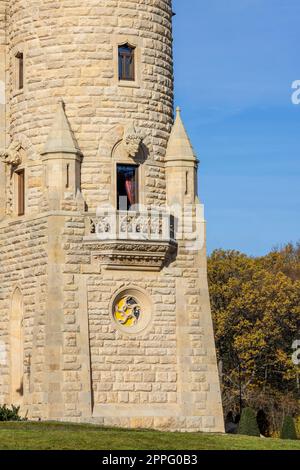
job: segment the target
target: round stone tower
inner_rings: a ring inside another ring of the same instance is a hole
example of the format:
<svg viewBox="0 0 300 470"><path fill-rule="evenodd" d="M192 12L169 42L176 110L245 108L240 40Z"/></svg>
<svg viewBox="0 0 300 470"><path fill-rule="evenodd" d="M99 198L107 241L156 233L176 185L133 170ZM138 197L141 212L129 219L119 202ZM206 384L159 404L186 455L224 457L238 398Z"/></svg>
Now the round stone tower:
<svg viewBox="0 0 300 470"><path fill-rule="evenodd" d="M15 403L32 419L87 421L109 425L190 431L224 431L223 417L207 281L205 222L197 194L197 159L183 124L179 108L173 121L172 0L0 0L0 78L0 403Z"/></svg>
<svg viewBox="0 0 300 470"><path fill-rule="evenodd" d="M165 199L165 185L160 171L164 158L173 117L172 15L171 0L153 0L149 2L142 0L103 0L98 2L93 0L65 2L61 1L42 1L14 0L9 3L7 31L9 40L8 50L10 67L8 98L10 105L10 122L8 133L12 140L22 141L27 153L28 162L35 160L36 164L43 151L54 117L58 100L62 99L65 104L65 111L83 157L81 173L81 188L88 207L92 209L109 198L111 187L109 167L112 155L112 148L132 124L143 139L144 147L149 154L147 172L147 191L143 202L161 204ZM127 44L134 48L134 76L132 80L119 80L118 47ZM23 53L24 85L22 90L18 89L18 57ZM30 198L29 206L37 210L40 204L31 200L43 191L37 186Z"/></svg>
<svg viewBox="0 0 300 470"><path fill-rule="evenodd" d="M6 146L6 103L5 95L6 71L6 46L7 42L6 31L6 17L8 2L7 0L2 0L0 3L0 149L4 149ZM5 194L3 190L0 190L0 218L4 211L5 201ZM5 180L3 172L0 172L0 187L5 187Z"/></svg>

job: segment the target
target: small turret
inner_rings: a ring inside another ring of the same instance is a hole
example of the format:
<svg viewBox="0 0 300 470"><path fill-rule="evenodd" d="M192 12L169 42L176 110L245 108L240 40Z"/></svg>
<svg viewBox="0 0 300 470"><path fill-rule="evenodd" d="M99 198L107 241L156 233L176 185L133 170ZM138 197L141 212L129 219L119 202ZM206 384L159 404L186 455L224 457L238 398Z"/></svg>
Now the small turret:
<svg viewBox="0 0 300 470"><path fill-rule="evenodd" d="M179 107L176 110L176 117L169 140L165 159L166 163L167 187L167 195L168 205L179 204L183 205L188 204L193 204L197 195L197 173L198 161L191 143L181 118L181 111Z"/></svg>
<svg viewBox="0 0 300 470"><path fill-rule="evenodd" d="M61 202L65 199L66 195L76 197L77 193L80 189L80 170L82 155L75 138L65 113L65 108L63 100L59 100L58 106L52 126L42 154L44 162L46 166L46 185L48 193L49 205L52 210L61 208Z"/></svg>

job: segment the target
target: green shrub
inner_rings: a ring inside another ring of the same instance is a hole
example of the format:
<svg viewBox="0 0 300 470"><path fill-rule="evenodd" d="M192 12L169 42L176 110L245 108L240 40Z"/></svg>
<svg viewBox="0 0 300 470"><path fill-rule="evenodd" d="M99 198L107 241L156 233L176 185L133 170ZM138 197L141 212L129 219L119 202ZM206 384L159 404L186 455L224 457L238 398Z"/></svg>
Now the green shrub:
<svg viewBox="0 0 300 470"><path fill-rule="evenodd" d="M255 413L254 412L251 408L246 408L242 410L241 420L240 421L238 430L238 434L258 437L260 436L260 432L258 426Z"/></svg>
<svg viewBox="0 0 300 470"><path fill-rule="evenodd" d="M290 416L285 416L282 427L281 432L281 439L284 439L297 440L297 434L294 419Z"/></svg>
<svg viewBox="0 0 300 470"><path fill-rule="evenodd" d="M19 414L20 407L17 407L13 405L9 408L5 405L1 406L0 407L0 421L21 421L23 420Z"/></svg>

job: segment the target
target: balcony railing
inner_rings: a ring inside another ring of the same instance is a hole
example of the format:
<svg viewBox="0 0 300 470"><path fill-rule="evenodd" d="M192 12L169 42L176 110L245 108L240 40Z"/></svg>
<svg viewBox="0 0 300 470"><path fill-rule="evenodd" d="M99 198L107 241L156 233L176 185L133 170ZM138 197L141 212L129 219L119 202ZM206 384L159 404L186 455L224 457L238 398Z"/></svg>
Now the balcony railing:
<svg viewBox="0 0 300 470"><path fill-rule="evenodd" d="M90 248L92 254L92 258L108 269L118 269L147 270L158 271L171 262L176 255L177 248L177 244L174 239L174 225L172 216L164 210L138 211L117 211L110 209L101 209L96 215L88 214L86 226L86 235L84 239L85 245Z"/></svg>
<svg viewBox="0 0 300 470"><path fill-rule="evenodd" d="M102 240L143 240L156 241L161 240L165 241L174 239L174 225L173 218L168 212L161 210L139 211L116 211L103 209L95 215L89 215L90 223L86 236Z"/></svg>

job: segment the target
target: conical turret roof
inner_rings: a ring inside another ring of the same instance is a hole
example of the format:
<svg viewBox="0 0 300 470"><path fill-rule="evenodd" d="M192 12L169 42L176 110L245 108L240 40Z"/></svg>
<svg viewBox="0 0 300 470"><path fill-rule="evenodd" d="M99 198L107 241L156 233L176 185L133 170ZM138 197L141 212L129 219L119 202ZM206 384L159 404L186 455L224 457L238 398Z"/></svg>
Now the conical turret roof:
<svg viewBox="0 0 300 470"><path fill-rule="evenodd" d="M182 160L189 161L197 161L197 159L193 148L181 118L181 111L179 107L177 107L176 112L176 117L171 133L168 144L166 155L166 161Z"/></svg>
<svg viewBox="0 0 300 470"><path fill-rule="evenodd" d="M58 153L64 153L81 154L80 150L65 113L65 108L64 103L62 99L59 99L58 105L56 113L54 119L53 124L47 139L44 149L43 154Z"/></svg>

